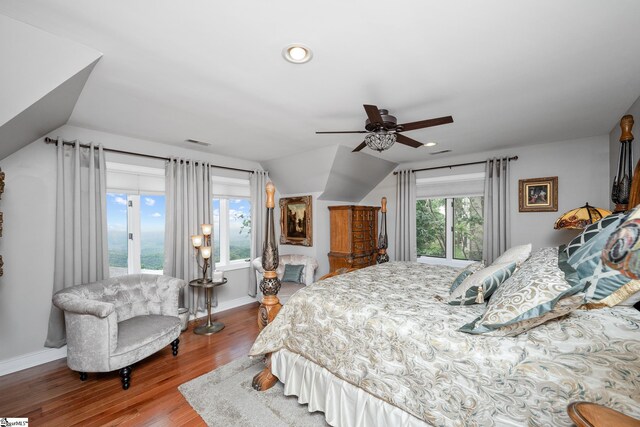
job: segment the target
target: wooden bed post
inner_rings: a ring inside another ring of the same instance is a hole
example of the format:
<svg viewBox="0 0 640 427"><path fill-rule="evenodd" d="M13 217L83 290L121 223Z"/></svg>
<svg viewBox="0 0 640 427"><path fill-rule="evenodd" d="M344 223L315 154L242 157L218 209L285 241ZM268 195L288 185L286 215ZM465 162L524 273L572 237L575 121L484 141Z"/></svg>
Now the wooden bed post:
<svg viewBox="0 0 640 427"><path fill-rule="evenodd" d="M387 253L388 244L387 227L386 217L387 209L387 200L384 196L381 201L381 214L380 233L378 239L378 254L376 260L378 264L385 263L389 261L389 257Z"/></svg>
<svg viewBox="0 0 640 427"><path fill-rule="evenodd" d="M275 186L269 181L266 186L267 199L266 204L267 211L265 229L265 241L263 246L262 261L262 266L264 270L263 278L260 283L260 289L263 294L263 298L258 311L258 324L260 331L275 318L282 306L277 296L277 294L281 288L281 284L277 276L276 270L279 264L279 257L274 228ZM279 380L271 372L271 354L265 355L265 368L253 378L252 386L255 390L262 391L266 390L272 387Z"/></svg>

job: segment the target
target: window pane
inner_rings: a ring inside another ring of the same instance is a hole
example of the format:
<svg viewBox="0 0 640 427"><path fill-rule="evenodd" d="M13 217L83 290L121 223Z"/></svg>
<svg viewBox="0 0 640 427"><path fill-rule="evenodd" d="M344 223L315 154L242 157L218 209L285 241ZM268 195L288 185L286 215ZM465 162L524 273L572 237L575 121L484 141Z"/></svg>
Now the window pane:
<svg viewBox="0 0 640 427"><path fill-rule="evenodd" d="M107 193L107 233L109 266L110 277L114 277L128 274L128 226L127 195L118 193Z"/></svg>
<svg viewBox="0 0 640 427"><path fill-rule="evenodd" d="M212 244L214 245L214 259L216 263L220 263L220 199L213 199L212 205L213 209L213 240Z"/></svg>
<svg viewBox="0 0 640 427"><path fill-rule="evenodd" d="M164 250L165 210L165 195L140 195L140 260L142 273L163 274Z"/></svg>
<svg viewBox="0 0 640 427"><path fill-rule="evenodd" d="M247 199L229 199L229 255L230 261L249 259L251 246L251 214L250 201Z"/></svg>
<svg viewBox="0 0 640 427"><path fill-rule="evenodd" d="M472 260L482 260L483 238L483 197L479 196L471 197L455 198L453 204L454 208L453 219L453 247L455 259Z"/></svg>
<svg viewBox="0 0 640 427"><path fill-rule="evenodd" d="M418 200L416 204L417 251L419 256L446 257L446 218L445 213L446 199L442 198Z"/></svg>

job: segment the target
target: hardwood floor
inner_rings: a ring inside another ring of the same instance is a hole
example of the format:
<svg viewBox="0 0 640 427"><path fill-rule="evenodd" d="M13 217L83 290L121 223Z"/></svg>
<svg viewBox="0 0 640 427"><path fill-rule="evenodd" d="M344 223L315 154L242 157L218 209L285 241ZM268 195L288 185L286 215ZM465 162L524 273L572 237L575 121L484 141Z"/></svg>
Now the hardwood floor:
<svg viewBox="0 0 640 427"><path fill-rule="evenodd" d="M221 332L208 336L194 335L193 329L202 319L190 323L189 329L181 334L179 353L177 357L172 356L171 345L133 366L129 391L122 389L118 372L104 373L89 373L87 381L80 381L78 373L71 371L66 365L66 358L15 373L0 377L0 417L29 417L30 426L67 426L71 425L94 426L112 425L135 426L147 425L160 426L206 425L176 388L181 384L204 374L237 358L246 356L258 333L256 317L258 304L256 303L215 314L216 319L225 323L226 327Z"/></svg>

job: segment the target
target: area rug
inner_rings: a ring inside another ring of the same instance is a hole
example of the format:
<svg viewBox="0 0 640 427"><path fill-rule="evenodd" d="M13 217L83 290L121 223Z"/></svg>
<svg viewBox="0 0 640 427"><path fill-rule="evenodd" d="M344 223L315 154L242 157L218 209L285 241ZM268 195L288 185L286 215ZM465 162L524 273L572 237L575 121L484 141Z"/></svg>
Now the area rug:
<svg viewBox="0 0 640 427"><path fill-rule="evenodd" d="M282 383L278 382L275 386L265 392L257 392L250 387L252 379L264 366L260 360L252 360L247 357L238 359L211 372L179 386L179 390L193 408L202 418L208 426L232 426L255 427L277 426L324 427L328 426L322 412L309 413L306 405L299 404L296 396L284 396Z"/></svg>

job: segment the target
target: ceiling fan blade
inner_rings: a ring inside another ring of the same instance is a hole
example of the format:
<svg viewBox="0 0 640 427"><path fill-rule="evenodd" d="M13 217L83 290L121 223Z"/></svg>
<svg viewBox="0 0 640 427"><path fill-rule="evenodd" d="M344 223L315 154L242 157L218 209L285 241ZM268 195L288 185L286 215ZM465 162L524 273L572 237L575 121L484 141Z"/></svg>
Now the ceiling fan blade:
<svg viewBox="0 0 640 427"><path fill-rule="evenodd" d="M383 127L384 127L384 122L380 114L378 107L374 105L365 105L367 104L363 105L369 120L371 124L375 124L376 123Z"/></svg>
<svg viewBox="0 0 640 427"><path fill-rule="evenodd" d="M361 131L317 131L314 133L319 134L336 134L355 133L368 133L368 131L363 130Z"/></svg>
<svg viewBox="0 0 640 427"><path fill-rule="evenodd" d="M398 125L402 127L402 131L407 131L424 128L446 124L452 123L454 119L450 116L443 117L414 122L407 123Z"/></svg>
<svg viewBox="0 0 640 427"><path fill-rule="evenodd" d="M361 143L361 144L357 146L354 150L351 151L354 152L358 152L362 150L362 149L366 147L366 143L364 142Z"/></svg>
<svg viewBox="0 0 640 427"><path fill-rule="evenodd" d="M402 134L396 134L396 141L399 143L407 145L416 148L423 146L423 144Z"/></svg>

